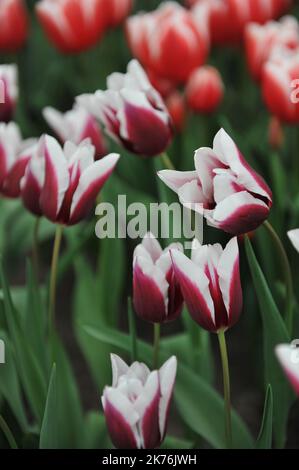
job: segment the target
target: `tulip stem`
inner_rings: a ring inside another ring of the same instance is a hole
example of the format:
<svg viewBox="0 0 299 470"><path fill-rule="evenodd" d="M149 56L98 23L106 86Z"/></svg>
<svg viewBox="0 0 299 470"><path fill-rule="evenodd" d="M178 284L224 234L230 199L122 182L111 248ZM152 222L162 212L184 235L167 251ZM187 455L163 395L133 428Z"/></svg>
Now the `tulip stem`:
<svg viewBox="0 0 299 470"><path fill-rule="evenodd" d="M228 358L226 341L225 334L225 330L220 330L218 333L218 337L221 357L223 376L224 399L225 405L225 431L227 447L228 449L232 448L232 436L231 413L231 409L230 386L230 379Z"/></svg>
<svg viewBox="0 0 299 470"><path fill-rule="evenodd" d="M37 217L35 221L33 232L33 238L32 255L36 278L38 281L39 269L39 230L41 217Z"/></svg>
<svg viewBox="0 0 299 470"><path fill-rule="evenodd" d="M18 449L18 447L15 439L9 427L4 419L2 415L0 415L0 428L5 436L9 445L11 449Z"/></svg>
<svg viewBox="0 0 299 470"><path fill-rule="evenodd" d="M268 221L264 221L264 226L268 231L276 247L284 277L286 287L285 310L286 314L285 318L285 322L289 333L292 337L293 323L293 285L291 269L287 255L283 245L278 235L272 225Z"/></svg>
<svg viewBox="0 0 299 470"><path fill-rule="evenodd" d="M159 362L159 356L160 338L161 328L159 323L155 323L154 326L154 333L153 352L153 368L154 370L158 368Z"/></svg>
<svg viewBox="0 0 299 470"><path fill-rule="evenodd" d="M61 243L63 230L63 225L57 225L55 235L52 257L50 278L49 295L49 308L48 312L49 318L49 330L51 333L54 329L55 321L55 314L56 292L57 270L59 254L60 250Z"/></svg>
<svg viewBox="0 0 299 470"><path fill-rule="evenodd" d="M166 152L164 152L161 156L162 161L165 167L170 170L175 170L175 168L172 162Z"/></svg>

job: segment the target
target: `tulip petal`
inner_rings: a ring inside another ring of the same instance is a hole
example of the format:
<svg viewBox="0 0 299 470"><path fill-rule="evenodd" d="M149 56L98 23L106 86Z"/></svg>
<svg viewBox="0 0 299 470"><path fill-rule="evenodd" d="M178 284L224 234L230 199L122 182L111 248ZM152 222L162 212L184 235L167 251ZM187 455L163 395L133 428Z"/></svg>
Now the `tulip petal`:
<svg viewBox="0 0 299 470"><path fill-rule="evenodd" d="M203 270L195 264L181 252L174 250L171 254L173 261L175 271L175 275L181 288L183 295L185 301L192 318L204 328L210 331L214 331L216 327L214 305L209 289L209 280Z"/></svg>
<svg viewBox="0 0 299 470"><path fill-rule="evenodd" d="M138 414L142 417L139 424L142 438L142 447L148 449L154 449L159 446L161 439L159 424L159 417L160 391L159 375L158 371L152 371L148 377L142 392L138 397L134 405L134 407Z"/></svg>
<svg viewBox="0 0 299 470"><path fill-rule="evenodd" d="M209 201L213 202L214 198L213 191L213 187L214 169L219 168L224 168L225 166L223 162L219 160L216 154L212 149L203 147L197 150L194 157L195 166L197 174L202 186L202 190L205 197Z"/></svg>
<svg viewBox="0 0 299 470"><path fill-rule="evenodd" d="M23 156L18 159L13 166L7 175L4 181L2 190L6 197L16 198L19 197L21 191L20 184L21 180L24 175L30 157Z"/></svg>
<svg viewBox="0 0 299 470"><path fill-rule="evenodd" d="M110 356L111 360L112 372L112 387L116 387L118 383L119 378L123 375L127 373L129 369L129 367L119 356L115 354L111 354Z"/></svg>
<svg viewBox="0 0 299 470"><path fill-rule="evenodd" d="M163 440L166 433L167 422L169 411L170 404L173 392L177 369L177 360L175 356L173 356L165 362L162 366L159 371L160 382L161 394L159 414L159 424L160 428L161 440Z"/></svg>
<svg viewBox="0 0 299 470"><path fill-rule="evenodd" d="M289 238L295 249L299 252L299 229L295 229L288 232L287 234Z"/></svg>
<svg viewBox="0 0 299 470"><path fill-rule="evenodd" d="M294 345L283 344L277 346L275 350L277 357L285 372L285 373L293 387L297 395L299 395L299 349Z"/></svg>
<svg viewBox="0 0 299 470"><path fill-rule="evenodd" d="M178 193L179 189L187 183L189 183L195 180L197 180L197 172L195 171L188 171L184 172L172 170L162 170L157 173L160 179L172 190L177 193Z"/></svg>
<svg viewBox="0 0 299 470"><path fill-rule="evenodd" d="M91 208L97 195L113 171L119 159L120 155L116 154L111 154L107 156L87 167L81 175L78 186L74 194L71 208L69 224L71 225L77 223L87 215Z"/></svg>
<svg viewBox="0 0 299 470"><path fill-rule="evenodd" d="M162 249L160 244L153 234L149 232L145 236L142 241L142 245L147 252L151 257L154 263L157 261L162 254Z"/></svg>

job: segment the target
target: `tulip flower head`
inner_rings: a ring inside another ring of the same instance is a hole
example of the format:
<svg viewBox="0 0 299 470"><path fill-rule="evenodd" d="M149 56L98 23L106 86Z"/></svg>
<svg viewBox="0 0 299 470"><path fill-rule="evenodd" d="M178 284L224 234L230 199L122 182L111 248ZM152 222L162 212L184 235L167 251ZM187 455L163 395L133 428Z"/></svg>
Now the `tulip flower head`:
<svg viewBox="0 0 299 470"><path fill-rule="evenodd" d="M217 69L211 66L203 66L193 72L188 81L186 91L188 106L195 112L206 114L214 112L218 107L223 99L224 87L221 76Z"/></svg>
<svg viewBox="0 0 299 470"><path fill-rule="evenodd" d="M134 56L147 68L151 70L160 77L176 82L183 82L187 80L191 72L205 62L209 51L209 39L207 13L206 7L199 7L194 14L184 8L175 2L169 1L164 3L155 11L148 13L140 13L130 18L127 23L127 34L128 42Z"/></svg>
<svg viewBox="0 0 299 470"><path fill-rule="evenodd" d="M0 15L0 50L7 52L8 51L16 51L23 45L26 40L28 32L28 19L24 0L1 0Z"/></svg>
<svg viewBox="0 0 299 470"><path fill-rule="evenodd" d="M215 135L213 148L201 148L195 152L195 170L184 172L169 170L160 171L158 175L164 183L178 194L180 201L183 205L200 213L206 218L211 225L233 235L240 235L254 230L267 219L272 203L272 195L270 189L261 177L250 167L229 135L222 129Z"/></svg>
<svg viewBox="0 0 299 470"><path fill-rule="evenodd" d="M275 350L278 359L289 381L297 395L299 396L299 346L298 342L294 341L291 345L285 344L278 345Z"/></svg>
<svg viewBox="0 0 299 470"><path fill-rule="evenodd" d="M179 285L175 278L170 253L172 249L183 251L181 244L172 244L163 251L159 243L150 232L144 238L141 244L137 246L134 252L133 265L133 298L134 308L136 312L143 320L155 323L162 323L174 320L179 316L182 310L183 300Z"/></svg>
<svg viewBox="0 0 299 470"><path fill-rule="evenodd" d="M30 151L29 149L33 143L33 140L27 140L23 141L21 135L19 128L15 123L11 122L8 124L0 123L0 193L6 197L15 198L19 197L20 193L20 182L25 172L25 170L30 158Z"/></svg>
<svg viewBox="0 0 299 470"><path fill-rule="evenodd" d="M136 154L148 157L155 156L164 152L170 143L172 136L171 119L160 95L151 85L143 69L135 59L129 63L127 74L114 73L107 78L107 91L100 90L93 94L80 95L77 99L79 104L83 106L101 122L105 127L107 134L130 151Z"/></svg>
<svg viewBox="0 0 299 470"><path fill-rule="evenodd" d="M46 121L59 139L63 144L68 140L76 144L80 144L84 139L89 139L96 150L96 160L107 154L106 148L101 129L95 118L88 113L83 107L75 106L73 109L65 113L62 113L51 107L46 107L43 111L43 115Z"/></svg>
<svg viewBox="0 0 299 470"><path fill-rule="evenodd" d="M182 290L183 296L190 314L195 322L205 329L212 332L216 332L230 328L238 321L242 308L242 291L240 279L239 264L239 252L237 238L235 237L228 242L227 246L223 249L220 244L200 246L198 241L194 242L191 260L181 252L174 250L171 251L176 278Z"/></svg>
<svg viewBox="0 0 299 470"><path fill-rule="evenodd" d="M287 234L291 242L295 249L299 252L299 229L295 229L293 230L289 230Z"/></svg>
<svg viewBox="0 0 299 470"><path fill-rule="evenodd" d="M12 119L16 106L19 92L18 85L18 78L17 69L16 65L0 65L0 121L8 122Z"/></svg>
<svg viewBox="0 0 299 470"><path fill-rule="evenodd" d="M30 161L21 184L23 203L34 215L43 215L53 222L65 225L73 225L81 221L89 213L100 190L113 171L119 158L118 154L111 154L98 161L94 161L95 148L86 140L78 146L68 141L61 147L55 138L47 136L42 136L38 144L34 147Z"/></svg>
<svg viewBox="0 0 299 470"><path fill-rule="evenodd" d="M176 376L177 362L175 355L165 362L160 369L151 372L144 363L134 362L130 367L117 355L111 354L113 381L112 386L104 388L102 399L102 403L109 433L112 441L117 449L153 449L158 448L164 439L166 432L169 410Z"/></svg>

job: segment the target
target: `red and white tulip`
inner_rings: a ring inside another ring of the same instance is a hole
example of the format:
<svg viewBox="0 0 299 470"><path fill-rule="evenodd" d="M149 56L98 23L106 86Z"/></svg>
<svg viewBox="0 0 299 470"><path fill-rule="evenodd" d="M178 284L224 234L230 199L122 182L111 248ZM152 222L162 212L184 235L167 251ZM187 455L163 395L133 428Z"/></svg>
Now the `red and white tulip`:
<svg viewBox="0 0 299 470"><path fill-rule="evenodd" d="M95 118L91 115L83 108L75 105L74 108L66 113L62 113L51 107L46 107L43 111L43 115L49 126L54 131L56 135L63 144L68 140L76 144L79 144L86 139L89 139L91 143L96 149L96 160L107 154L106 147L101 129Z"/></svg>
<svg viewBox="0 0 299 470"><path fill-rule="evenodd" d="M240 279L239 264L239 252L237 238L235 237L228 242L227 246L223 249L220 244L201 246L196 239L194 243L192 253L192 259L190 259L182 253L176 250L171 251L176 278L182 290L183 296L190 314L195 322L205 329L212 332L216 332L230 328L238 321L242 308L242 291Z"/></svg>
<svg viewBox="0 0 299 470"><path fill-rule="evenodd" d="M28 18L24 0L1 0L0 15L0 50L5 51L15 51L21 47L25 43L28 33Z"/></svg>
<svg viewBox="0 0 299 470"><path fill-rule="evenodd" d="M31 159L21 184L23 201L25 206L36 215L43 215L53 222L65 225L73 225L79 222L88 215L100 190L113 171L119 158L118 154L111 154L94 162L95 148L87 142L83 142L78 146L68 141L61 147L55 138L46 135L41 137L39 142L32 151Z"/></svg>
<svg viewBox="0 0 299 470"><path fill-rule="evenodd" d="M234 235L240 235L254 230L267 219L272 203L272 195L270 189L261 177L247 163L235 143L222 128L216 135L214 139L213 149L204 147L197 150L194 157L195 167L194 171L183 172L171 170L162 170L157 174L167 186L177 193L182 204L204 215L211 225Z"/></svg>
<svg viewBox="0 0 299 470"><path fill-rule="evenodd" d="M162 323L175 320L181 313L183 304L183 299L179 285L175 278L170 253L172 249L184 250L180 244L173 244L163 250L154 236L149 232L144 238L141 244L135 248L133 262L133 298L134 308L136 312L143 320L155 323Z"/></svg>
<svg viewBox="0 0 299 470"><path fill-rule="evenodd" d="M120 144L133 153L148 157L155 156L165 151L172 139L172 133L171 119L166 107L159 93L152 87L144 70L136 60L132 60L128 65L127 74L114 73L107 78L107 91L98 90L95 94L80 95L77 99L79 104L84 107L104 125L107 133Z"/></svg>
<svg viewBox="0 0 299 470"><path fill-rule="evenodd" d="M214 112L219 106L223 98L224 90L224 85L220 74L217 69L211 66L203 66L192 73L188 81L186 89L186 94L188 106L195 112L205 114Z"/></svg>
<svg viewBox="0 0 299 470"><path fill-rule="evenodd" d="M159 447L163 441L166 433L168 417L176 376L177 362L175 355L165 362L160 369L151 372L145 364L136 361L129 367L118 355L112 354L111 358L113 379L112 386L106 386L103 392L102 403L108 429L112 442L117 449L154 449Z"/></svg>
<svg viewBox="0 0 299 470"><path fill-rule="evenodd" d="M9 122L12 118L15 111L19 93L18 82L18 71L16 65L0 65L0 121Z"/></svg>
<svg viewBox="0 0 299 470"><path fill-rule="evenodd" d="M129 44L133 54L147 69L149 69L158 76L176 82L183 82L187 80L193 70L203 64L207 57L209 50L209 39L207 15L207 10L205 6L196 9L196 13L193 14L178 4L170 1L161 5L158 9L153 12L147 13L140 13L130 18L127 23L127 35Z"/></svg>
<svg viewBox="0 0 299 470"><path fill-rule="evenodd" d="M298 342L294 341L291 345L285 344L278 345L275 349L276 355L289 381L297 395L299 396L299 346Z"/></svg>

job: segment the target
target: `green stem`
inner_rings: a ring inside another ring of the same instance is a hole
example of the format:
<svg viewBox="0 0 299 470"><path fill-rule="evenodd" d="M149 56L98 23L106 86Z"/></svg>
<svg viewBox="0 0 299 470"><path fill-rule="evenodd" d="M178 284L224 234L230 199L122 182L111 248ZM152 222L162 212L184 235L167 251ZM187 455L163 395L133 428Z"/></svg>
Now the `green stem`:
<svg viewBox="0 0 299 470"><path fill-rule="evenodd" d="M49 308L48 312L49 330L51 333L54 329L55 323L55 314L56 292L57 268L59 255L61 242L62 238L63 226L61 225L57 225L56 230L53 248L51 267L50 279L49 294Z"/></svg>
<svg viewBox="0 0 299 470"><path fill-rule="evenodd" d="M154 370L158 368L159 362L159 355L160 339L161 327L159 323L155 323L154 326L154 333L153 352L153 368Z"/></svg>
<svg viewBox="0 0 299 470"><path fill-rule="evenodd" d="M37 217L35 221L33 232L33 238L32 255L34 268L35 270L36 278L38 281L39 267L39 230L41 218Z"/></svg>
<svg viewBox="0 0 299 470"><path fill-rule="evenodd" d="M272 225L268 221L264 221L264 226L267 230L271 237L276 247L277 253L279 257L286 287L285 310L285 321L288 331L292 337L293 323L293 285L291 269L287 255L283 245L280 239Z"/></svg>
<svg viewBox="0 0 299 470"><path fill-rule="evenodd" d="M228 358L226 342L225 333L224 329L218 332L218 337L221 357L223 376L224 397L225 405L225 431L227 447L228 449L232 448L232 436L231 413L231 409L230 386L230 379Z"/></svg>
<svg viewBox="0 0 299 470"><path fill-rule="evenodd" d="M162 155L161 153L161 158L163 163L166 168L171 170L175 170L175 168L172 162L167 154L168 153L163 153Z"/></svg>
<svg viewBox="0 0 299 470"><path fill-rule="evenodd" d="M18 446L14 437L9 427L1 414L0 416L0 428L5 436L8 442L11 449L18 449Z"/></svg>

